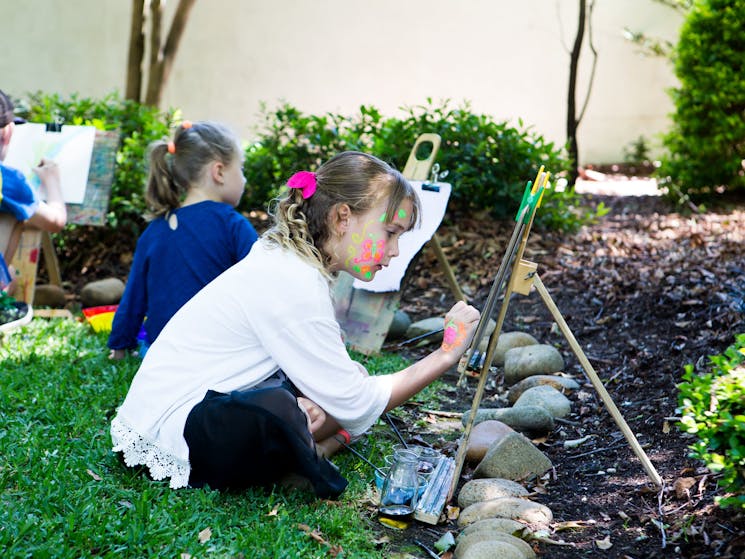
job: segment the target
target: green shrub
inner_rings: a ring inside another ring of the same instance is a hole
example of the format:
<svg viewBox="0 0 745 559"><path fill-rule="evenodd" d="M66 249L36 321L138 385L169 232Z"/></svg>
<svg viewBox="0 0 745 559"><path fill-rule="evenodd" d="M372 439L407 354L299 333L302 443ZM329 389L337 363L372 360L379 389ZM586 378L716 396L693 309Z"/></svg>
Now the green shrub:
<svg viewBox="0 0 745 559"><path fill-rule="evenodd" d="M671 91L675 107L672 130L665 136L664 143L669 152L658 171L662 184L671 184L683 193L700 198L723 189L745 188L741 162L745 157L745 33L745 0L702 0L695 3L683 25L678 43L674 52L675 73L680 81L680 87Z"/></svg>
<svg viewBox="0 0 745 559"><path fill-rule="evenodd" d="M496 218L512 218L517 210L527 181L534 178L541 164L556 175L568 168L561 149L529 129L520 130L486 116L472 113L468 104L451 109L447 100L438 106L428 99L427 104L403 109L403 118L385 117L373 106L361 106L358 114L350 116L328 113L321 115L306 115L287 103L272 111L263 108L263 121L258 133L258 140L247 148L245 168L249 192L242 205L243 209L260 207L280 192L287 178L298 169L314 170L325 160L341 150L358 150L372 153L403 170L416 138L425 131L441 135L442 143L437 159L442 169L449 171L446 180L454 185L450 207L459 210L489 210ZM572 228L598 215L581 208L579 197L570 191L560 194L548 193L536 220L559 228Z"/></svg>
<svg viewBox="0 0 745 559"><path fill-rule="evenodd" d="M541 164L555 175L566 170L567 164L560 149L519 122L520 129L472 112L468 104L452 109L447 101L437 105L428 99L426 104L404 109L402 117L385 117L373 106L361 106L358 114L350 117L338 114L306 115L287 103L272 111L262 108L263 119L257 140L246 147L245 171L248 191L239 208L246 211L263 208L280 192L285 182L293 172L303 169L313 170L336 153L346 150L358 150L373 153L402 170L416 139L422 132L435 132L443 138L437 161L449 173L446 180L454 184L450 209L467 211L488 209L497 219L512 218L517 210L527 181L533 179ZM111 94L100 100L71 96L68 100L57 95L38 92L19 104L19 113L32 121L92 125L103 130L118 130L122 136L109 206L108 221L111 226L141 225L146 209L143 195L147 172L146 150L150 142L168 135L173 124L181 119L179 111L162 112ZM547 192L536 222L555 228L572 229L603 214L582 207L580 198L571 191L561 193Z"/></svg>
<svg viewBox="0 0 745 559"><path fill-rule="evenodd" d="M736 343L729 347L722 355L710 356L711 372L699 375L694 372L692 365L687 365L683 377L685 381L678 385L680 409L682 416L680 425L683 430L694 435L699 439L691 446L691 456L704 461L709 469L720 474L720 487L729 494L717 500L722 507L730 506L745 509L745 333L736 336Z"/></svg>
<svg viewBox="0 0 745 559"><path fill-rule="evenodd" d="M165 112L127 100L123 100L115 93L98 100L73 95L65 99L56 94L36 92L20 103L17 111L31 122L58 122L76 125L90 125L102 130L118 130L121 138L119 149L117 153L115 175L112 187L107 219L110 225L116 226L128 222L140 222L146 210L144 198L144 187L147 176L147 164L146 151L150 142L169 135L171 126L179 116L178 110Z"/></svg>

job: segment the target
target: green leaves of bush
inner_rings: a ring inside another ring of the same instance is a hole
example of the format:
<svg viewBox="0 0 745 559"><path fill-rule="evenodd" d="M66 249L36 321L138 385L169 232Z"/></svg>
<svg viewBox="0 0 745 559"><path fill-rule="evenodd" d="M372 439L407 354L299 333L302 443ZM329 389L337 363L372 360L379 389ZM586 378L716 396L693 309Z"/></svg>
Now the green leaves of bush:
<svg viewBox="0 0 745 559"><path fill-rule="evenodd" d="M719 504L724 507L731 506L745 509L745 333L736 337L736 343L728 348L722 355L710 356L711 373L695 374L693 365L687 365L683 376L684 382L678 385L680 410L683 416L680 422L681 429L699 438L691 447L691 456L704 461L709 469L720 474L720 484L724 490L732 493L719 499Z"/></svg>
<svg viewBox="0 0 745 559"><path fill-rule="evenodd" d="M357 150L374 154L402 170L417 137L426 131L441 135L442 143L437 159L441 169L449 172L445 179L454 185L450 208L459 211L487 212L497 219L513 218L519 206L526 183L534 178L540 166L544 165L554 176L567 170L568 163L562 150L519 121L517 127L471 111L468 102L454 108L448 100L437 104L428 98L425 104L403 108L401 117L386 117L374 106L361 106L358 113L350 116L331 113L307 115L287 103L272 110L262 107L258 138L245 147L245 173L248 191L239 208L245 211L264 209L281 191L287 179L297 170L315 170L321 163L340 151ZM148 168L147 149L151 141L170 136L172 125L180 120L180 110L163 112L110 94L99 100L37 92L19 105L19 113L32 121L92 125L103 130L119 130L121 140L107 219L111 226L141 227L146 210L144 191ZM564 192L547 192L536 220L538 224L570 231L602 215L606 209L589 210L583 207L579 196L569 190Z"/></svg>
<svg viewBox="0 0 745 559"><path fill-rule="evenodd" d="M673 128L663 140L670 154L662 160L658 175L663 177L662 184L671 183L683 193L693 195L711 195L719 188L745 188L745 177L742 171L741 160L745 159L745 45L745 0L704 0L695 3L682 27L679 41L674 53L675 71L681 85L671 92L675 107Z"/></svg>
<svg viewBox="0 0 745 559"><path fill-rule="evenodd" d="M324 161L341 150L357 150L372 153L402 170L417 137L424 132L438 133L443 140L437 159L441 169L449 171L446 180L454 185L450 207L468 211L487 211L497 218L512 218L517 210L527 181L534 178L541 164L555 175L566 170L568 164L561 149L519 122L520 129L494 120L490 116L473 113L467 103L452 108L448 100L436 104L429 98L425 104L402 109L403 117L385 117L374 106L361 106L358 114L347 116L338 114L306 115L291 105L285 104L274 110L262 109L263 121L257 142L246 149L245 175L248 181L249 192L243 203L245 209L260 207L277 194L291 174L299 170L314 170ZM577 196L571 191L557 197L559 204L558 211L539 212L537 219L555 227L572 228L596 215L583 213Z"/></svg>

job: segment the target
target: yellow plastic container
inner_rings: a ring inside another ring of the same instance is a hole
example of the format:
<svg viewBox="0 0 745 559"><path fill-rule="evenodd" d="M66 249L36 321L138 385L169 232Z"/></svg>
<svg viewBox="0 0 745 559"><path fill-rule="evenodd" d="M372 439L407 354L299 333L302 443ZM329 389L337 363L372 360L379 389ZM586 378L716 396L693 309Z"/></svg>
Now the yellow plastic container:
<svg viewBox="0 0 745 559"><path fill-rule="evenodd" d="M87 321L92 327L95 332L110 332L112 328L113 317L119 305L105 305L81 309Z"/></svg>

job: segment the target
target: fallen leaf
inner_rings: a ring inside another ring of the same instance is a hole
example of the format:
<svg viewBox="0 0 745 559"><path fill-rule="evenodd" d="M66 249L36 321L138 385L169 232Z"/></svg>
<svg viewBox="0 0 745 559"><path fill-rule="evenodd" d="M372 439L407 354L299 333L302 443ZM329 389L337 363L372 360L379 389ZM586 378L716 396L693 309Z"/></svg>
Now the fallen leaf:
<svg viewBox="0 0 745 559"><path fill-rule="evenodd" d="M390 538L388 536L384 535L380 537L372 540L372 542L376 545L381 545L390 542Z"/></svg>
<svg viewBox="0 0 745 559"><path fill-rule="evenodd" d="M199 532L198 537L198 541L203 544L208 541L210 540L212 533L210 528L208 527Z"/></svg>
<svg viewBox="0 0 745 559"><path fill-rule="evenodd" d="M603 540L595 540L595 543L598 548L602 550L607 550L611 548L613 544L611 543L610 539L610 535L606 536Z"/></svg>
<svg viewBox="0 0 745 559"><path fill-rule="evenodd" d="M87 468L86 472L96 481L101 481L102 479L102 478L91 470Z"/></svg>
<svg viewBox="0 0 745 559"><path fill-rule="evenodd" d="M691 477L681 477L674 480L673 486L677 498L680 499L686 498L690 496L689 489L696 483L696 479Z"/></svg>
<svg viewBox="0 0 745 559"><path fill-rule="evenodd" d="M448 550L455 546L455 539L451 532L447 531L434 545L435 549L440 552L443 552Z"/></svg>
<svg viewBox="0 0 745 559"><path fill-rule="evenodd" d="M566 521L557 523L554 527L555 532L568 529L581 529L593 524L595 524L595 522L591 520L587 521Z"/></svg>
<svg viewBox="0 0 745 559"><path fill-rule="evenodd" d="M298 528L302 531L308 534L311 538L320 543L324 545L330 545L321 535L319 531L311 529L308 525L303 523L299 523Z"/></svg>
<svg viewBox="0 0 745 559"><path fill-rule="evenodd" d="M268 514L267 512L267 516L277 516L278 514L278 509L280 508L280 504L276 504L273 508Z"/></svg>
<svg viewBox="0 0 745 559"><path fill-rule="evenodd" d="M186 552L180 554L180 559L191 559L192 556L188 553L184 553Z"/></svg>
<svg viewBox="0 0 745 559"><path fill-rule="evenodd" d="M446 513L447 519L451 521L453 520L457 520L459 516L460 512L460 508L456 506L449 505L447 506L446 507Z"/></svg>

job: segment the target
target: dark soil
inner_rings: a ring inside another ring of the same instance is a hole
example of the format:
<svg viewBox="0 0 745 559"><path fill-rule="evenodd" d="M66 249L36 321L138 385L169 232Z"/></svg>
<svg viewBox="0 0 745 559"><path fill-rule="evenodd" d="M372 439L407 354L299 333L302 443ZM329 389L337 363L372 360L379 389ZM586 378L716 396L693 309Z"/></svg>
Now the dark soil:
<svg viewBox="0 0 745 559"><path fill-rule="evenodd" d="M538 272L568 325L666 485L657 491L596 393L538 295L512 296L503 331L525 330L543 343L556 344L564 354L567 369L584 387L570 396L574 411L547 439L535 442L553 461L554 471L537 485L535 498L554 512L551 538L570 545L533 544L539 556L555 558L600 557L630 559L673 557L698 558L745 558L745 516L716 507L717 478L686 454L693 439L676 428L677 386L686 363L705 368L708 355L717 354L733 343L735 334L745 332L745 200L728 200L729 205L700 214L681 215L662 198L587 196L590 204L604 203L611 211L602 221L572 234L532 230L525 257L538 264ZM495 222L485 215L450 216L437 232L460 285L474 305L482 309L514 223ZM126 277L138 231L82 227L66 233L59 254L68 293L76 293L89 280L112 276ZM403 292L402 307L414 320L444 313L454 302L433 254L426 250L416 262L413 279ZM418 540L431 547L444 531L457 531L455 520L434 527L418 524L401 533L381 528L397 548ZM467 389L453 390L441 411L461 412L470 409L476 383L472 378ZM408 406L406 412L420 415L423 421L398 425L405 438L435 440L420 426L427 423L427 412ZM506 406L498 369L484 396L483 406ZM564 449L563 440L593 436L579 447ZM402 349L413 359L427 352L428 348ZM254 215L254 223L260 231L263 226ZM463 480L472 473L466 467Z"/></svg>
<svg viewBox="0 0 745 559"><path fill-rule="evenodd" d="M535 498L554 512L553 538L572 545L534 544L539 555L555 559L585 557L633 558L680 557L692 558L745 558L745 515L719 509L713 502L719 492L716 477L686 455L693 439L676 427L677 385L688 362L704 368L708 355L719 353L734 342L734 335L745 332L745 200L730 200L728 206L698 215L680 215L660 197L587 197L590 204L604 203L612 211L598 223L573 234L532 231L525 257L538 264L538 273L566 322L665 484L658 492L595 391L538 294L512 296L503 331L525 330L543 343L557 344L565 356L566 371L584 385L578 393L570 394L574 412L545 440L535 441L553 462L554 471L537 485ZM479 309L484 303L514 223L494 223L484 216L460 216L440 228L438 234L461 285ZM403 294L402 307L416 319L445 312L454 301L432 255L426 252L417 263L413 281ZM507 406L498 369L492 387L487 386L482 407ZM473 379L467 391L459 390L448 410L470 410L476 383ZM588 436L593 437L577 448L565 449L562 441ZM437 541L436 535L427 530L417 538L425 543ZM441 529L457 530L455 521ZM415 357L422 349L408 351Z"/></svg>

